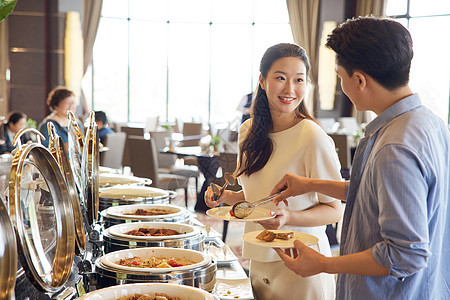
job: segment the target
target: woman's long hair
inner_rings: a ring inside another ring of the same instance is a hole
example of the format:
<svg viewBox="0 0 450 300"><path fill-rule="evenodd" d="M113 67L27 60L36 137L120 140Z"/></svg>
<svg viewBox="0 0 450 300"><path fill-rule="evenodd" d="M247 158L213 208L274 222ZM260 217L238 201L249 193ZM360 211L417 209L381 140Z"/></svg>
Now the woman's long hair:
<svg viewBox="0 0 450 300"><path fill-rule="evenodd" d="M272 122L268 99L265 91L258 84L258 89L251 108L252 125L245 138L239 150L240 154L237 169L234 174L237 176L244 174L248 176L258 171L263 168L271 156L273 149L273 144L269 136L269 132L272 128ZM271 67L276 60L286 57L295 57L300 59L304 62L306 69L306 75L308 76L310 67L308 58L305 50L298 45L286 43L280 43L268 48L261 59L260 70L262 77L266 78ZM295 110L295 115L300 118L314 120L307 110L302 99L299 105Z"/></svg>

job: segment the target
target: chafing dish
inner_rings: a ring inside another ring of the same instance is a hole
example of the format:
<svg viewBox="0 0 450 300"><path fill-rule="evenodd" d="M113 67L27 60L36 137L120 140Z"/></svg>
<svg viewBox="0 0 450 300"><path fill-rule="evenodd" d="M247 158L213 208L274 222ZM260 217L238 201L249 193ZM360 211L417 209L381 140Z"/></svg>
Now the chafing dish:
<svg viewBox="0 0 450 300"><path fill-rule="evenodd" d="M142 222L166 222L185 223L189 222L191 215L185 208L173 205L167 204L136 204L132 205L123 205L110 207L104 210L100 214L101 218L101 222L104 226L104 228L108 228L114 225L123 223ZM133 215L128 214L135 211L138 209L150 209L152 208L159 209L163 209L171 211L171 213L162 215L145 216Z"/></svg>
<svg viewBox="0 0 450 300"><path fill-rule="evenodd" d="M123 250L109 253L99 258L95 264L95 271L97 275L97 288L101 288L119 284L136 283L141 283L145 282L152 283L168 283L186 285L200 288L208 291L212 290L216 281L216 277L217 263L204 253L192 250L171 248L136 248L138 249ZM116 263L119 259L135 257L148 258L152 256L179 259L187 259L193 261L194 264L180 267L168 268L137 268L121 266Z"/></svg>
<svg viewBox="0 0 450 300"><path fill-rule="evenodd" d="M163 293L172 297L180 297L181 299L198 300L211 300L218 299L217 297L205 291L200 289L182 285L163 283L137 283L135 284L127 284L100 289L82 296L79 300L114 300L123 297L135 295L136 293L143 294L148 294L152 296L156 293Z"/></svg>
<svg viewBox="0 0 450 300"><path fill-rule="evenodd" d="M133 223L124 223L112 226L105 230L103 237L105 254L118 250L149 247L164 247L189 249L203 251L204 236L199 228L191 225L165 222L135 222ZM141 228L172 229L182 234L177 235L165 236L136 236L125 234L133 230L138 230Z"/></svg>
<svg viewBox="0 0 450 300"><path fill-rule="evenodd" d="M48 150L40 144L40 139L44 139L41 133L34 129L27 128L20 131L14 139L13 144L18 143L18 149L14 156L10 173L9 188L9 213L17 234L19 259L30 280L38 288L46 292L53 293L60 291L70 275L75 251L75 233L73 209L66 182L56 160ZM38 143L32 143L22 147L19 136L28 131L33 131L38 137Z"/></svg>
<svg viewBox="0 0 450 300"><path fill-rule="evenodd" d="M152 182L150 179L146 178L139 177L133 176L129 176L121 174L107 173L100 173L99 180L99 185L101 188L106 187L118 185L137 185L150 186Z"/></svg>
<svg viewBox="0 0 450 300"><path fill-rule="evenodd" d="M14 230L5 205L3 197L0 195L0 267L0 299L11 299L14 293L17 267L17 258L16 235Z"/></svg>
<svg viewBox="0 0 450 300"><path fill-rule="evenodd" d="M122 205L141 204L169 204L170 199L174 197L175 193L171 191L168 191L152 187L131 185L119 185L115 186L106 188L101 188L99 194L99 202L100 210L103 210L109 207L114 206Z"/></svg>

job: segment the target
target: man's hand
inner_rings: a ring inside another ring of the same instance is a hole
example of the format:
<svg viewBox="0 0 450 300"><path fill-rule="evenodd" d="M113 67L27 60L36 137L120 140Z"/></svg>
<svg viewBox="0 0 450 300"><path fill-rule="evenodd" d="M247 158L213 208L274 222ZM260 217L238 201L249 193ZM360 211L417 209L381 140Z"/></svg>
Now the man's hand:
<svg viewBox="0 0 450 300"><path fill-rule="evenodd" d="M324 271L324 263L327 258L321 254L307 246L300 241L295 239L294 244L295 248L285 249L285 251L278 248L274 248L274 249L285 263L287 267L298 275L303 277L307 277L315 275L320 273Z"/></svg>
<svg viewBox="0 0 450 300"><path fill-rule="evenodd" d="M308 187L309 182L310 183L311 179L289 173L286 173L282 178L274 187L270 194L272 195L276 193L281 192L278 196L273 199L273 201L277 206L280 202L284 202L287 207L288 203L287 198L294 196L301 195L307 193L311 191Z"/></svg>
<svg viewBox="0 0 450 300"><path fill-rule="evenodd" d="M276 217L268 220L261 221L257 221L254 223L257 223L261 225L267 230L276 230L280 228L282 226L288 223L290 216L291 212L285 209L278 209L276 210L271 212L272 215L276 215Z"/></svg>

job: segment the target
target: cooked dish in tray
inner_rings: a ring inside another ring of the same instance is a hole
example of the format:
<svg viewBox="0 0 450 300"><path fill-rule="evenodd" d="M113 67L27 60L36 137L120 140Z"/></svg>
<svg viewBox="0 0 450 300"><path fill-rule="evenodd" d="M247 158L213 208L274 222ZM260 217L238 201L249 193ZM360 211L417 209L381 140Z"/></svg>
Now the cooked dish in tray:
<svg viewBox="0 0 450 300"><path fill-rule="evenodd" d="M160 293L155 293L154 296L146 294L136 294L132 296L127 296L119 298L118 300L181 300L181 298L179 297L173 297L166 295L168 294Z"/></svg>
<svg viewBox="0 0 450 300"><path fill-rule="evenodd" d="M274 240L275 238L279 239L288 240L292 238L293 238L294 234L293 232L285 233L275 233L266 229L259 234L255 238L263 241L270 242Z"/></svg>
<svg viewBox="0 0 450 300"><path fill-rule="evenodd" d="M127 235L140 236L167 236L178 235L182 233L172 229L148 228L143 227L138 229L137 229L126 232Z"/></svg>
<svg viewBox="0 0 450 300"><path fill-rule="evenodd" d="M161 215L165 215L174 213L174 211L164 209L152 208L150 209L137 209L136 211L127 213L123 213L126 215L133 215L146 216Z"/></svg>
<svg viewBox="0 0 450 300"><path fill-rule="evenodd" d="M164 258L154 257L153 256L143 261L140 257L135 257L131 258L121 259L116 263L122 266L141 268L167 268L180 267L190 265L194 263L194 262L184 259L185 260L178 259L176 260L172 258L168 259Z"/></svg>

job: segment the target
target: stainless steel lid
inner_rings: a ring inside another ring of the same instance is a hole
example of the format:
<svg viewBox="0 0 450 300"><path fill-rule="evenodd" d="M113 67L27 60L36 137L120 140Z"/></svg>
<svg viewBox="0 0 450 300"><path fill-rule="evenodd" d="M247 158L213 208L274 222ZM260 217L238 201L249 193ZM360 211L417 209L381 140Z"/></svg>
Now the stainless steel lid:
<svg viewBox="0 0 450 300"><path fill-rule="evenodd" d="M76 243L77 249L79 253L83 254L86 249L86 237L84 227L84 223L83 219L76 185L67 153L66 153L63 142L56 132L56 129L53 123L49 122L48 124L49 148L50 151L58 163L66 181L67 186L71 201L74 215L75 223Z"/></svg>
<svg viewBox="0 0 450 300"><path fill-rule="evenodd" d="M37 287L47 292L55 292L61 289L70 275L75 249L75 235L74 218L72 204L66 182L56 160L48 150L40 144L40 140L45 138L38 130L28 128L22 130L16 135L13 144L19 143L18 149L13 160L10 174L9 187L9 210L11 219L17 233L19 245L19 257L22 265L30 279ZM29 144L22 148L20 141L20 136L27 131L33 131L38 137L38 143Z"/></svg>
<svg viewBox="0 0 450 300"><path fill-rule="evenodd" d="M99 141L97 124L95 122L95 115L93 111L90 116L90 121L86 131L82 160L82 181L84 185L84 196L88 214L88 220L91 225L97 221L99 208Z"/></svg>
<svg viewBox="0 0 450 300"><path fill-rule="evenodd" d="M81 172L82 168L82 157L84 145L84 136L78 124L77 119L74 114L70 111L68 111L69 124L68 127L68 147L69 157L70 163L75 181L77 187L80 192L84 191L84 185L83 185Z"/></svg>
<svg viewBox="0 0 450 300"><path fill-rule="evenodd" d="M141 185L150 186L152 182L152 180L151 179L133 176L129 176L121 174L107 173L100 173L100 179L99 183L100 187L107 187L119 185L130 185L132 184L137 185Z"/></svg>
<svg viewBox="0 0 450 300"><path fill-rule="evenodd" d="M17 270L17 256L16 235L14 230L5 205L3 197L0 195L0 244L0 299L11 299L14 294L14 290Z"/></svg>

